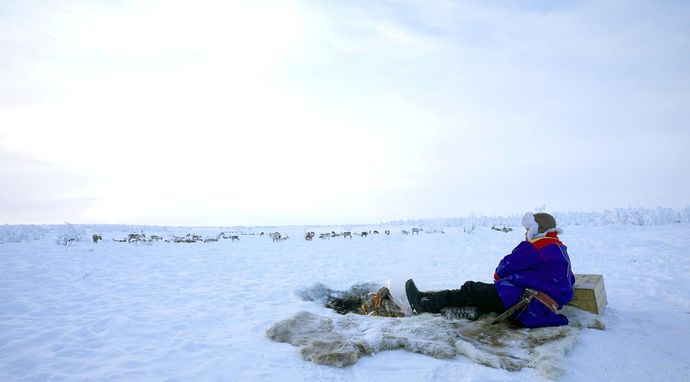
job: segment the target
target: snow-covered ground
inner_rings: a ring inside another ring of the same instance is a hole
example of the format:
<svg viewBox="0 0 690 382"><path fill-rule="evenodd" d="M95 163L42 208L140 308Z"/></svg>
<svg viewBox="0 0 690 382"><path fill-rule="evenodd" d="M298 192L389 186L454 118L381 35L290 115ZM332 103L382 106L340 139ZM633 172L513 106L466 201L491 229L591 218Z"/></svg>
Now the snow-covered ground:
<svg viewBox="0 0 690 382"><path fill-rule="evenodd" d="M319 231L328 232L330 228L243 228L239 241L224 240L206 243L172 243L132 244L112 241L138 231L167 237L192 233L208 237L229 229L107 226L5 226L0 251L0 381L134 381L357 380L423 381L428 380L501 381L545 380L534 368L511 371L483 366L461 355L446 361L401 350L379 352L345 368L318 365L302 359L296 347L267 339L266 331L274 324L302 310L333 319L339 315L317 303L303 300L294 292L320 282L334 289L346 289L359 282L389 283L398 298L405 279L413 278L421 289L457 288L466 280L490 282L496 263L522 239L522 229L505 233L478 226L470 235L460 227L441 227L446 233L400 234L411 226L374 227L393 231L389 236L318 239ZM690 223L641 226L616 224L603 226L567 225L561 238L568 247L575 273L603 273L609 305L602 317L606 330L584 329L566 359L563 381L689 381L690 373ZM276 243L258 232L280 231L290 239ZM67 245L56 244L66 236L81 236L84 240ZM304 231L318 231L314 242L304 241ZM104 240L94 245L89 236L98 231Z"/></svg>

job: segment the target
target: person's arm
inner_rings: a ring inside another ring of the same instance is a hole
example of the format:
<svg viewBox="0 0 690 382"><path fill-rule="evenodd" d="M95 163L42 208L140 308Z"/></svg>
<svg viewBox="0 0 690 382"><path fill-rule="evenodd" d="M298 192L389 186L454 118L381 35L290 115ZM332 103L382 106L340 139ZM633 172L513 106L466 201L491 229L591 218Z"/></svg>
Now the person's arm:
<svg viewBox="0 0 690 382"><path fill-rule="evenodd" d="M494 280L498 280L527 269L531 268L540 263L542 259L535 247L530 242L523 241L508 255L505 256L500 262L494 273Z"/></svg>

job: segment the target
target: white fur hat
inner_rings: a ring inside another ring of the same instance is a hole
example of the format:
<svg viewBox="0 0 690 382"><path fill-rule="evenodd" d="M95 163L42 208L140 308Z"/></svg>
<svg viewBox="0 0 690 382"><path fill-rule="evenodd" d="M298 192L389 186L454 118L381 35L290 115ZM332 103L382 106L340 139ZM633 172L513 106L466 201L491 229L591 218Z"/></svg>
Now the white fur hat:
<svg viewBox="0 0 690 382"><path fill-rule="evenodd" d="M559 234L563 233L562 228L558 227L555 219L552 215L545 213L538 213L534 214L528 211L523 217L522 222L523 226L527 229L527 239L531 240L535 238L544 237L547 233L556 232Z"/></svg>

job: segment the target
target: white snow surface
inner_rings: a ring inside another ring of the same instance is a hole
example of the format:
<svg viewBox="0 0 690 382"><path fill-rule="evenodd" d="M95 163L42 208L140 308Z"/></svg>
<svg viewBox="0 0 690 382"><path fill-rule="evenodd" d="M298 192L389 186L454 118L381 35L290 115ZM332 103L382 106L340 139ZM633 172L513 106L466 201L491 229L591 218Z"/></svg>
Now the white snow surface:
<svg viewBox="0 0 690 382"><path fill-rule="evenodd" d="M302 311L336 320L344 317L314 301L306 301L295 292L318 283L342 291L361 281L389 285L395 298L404 301L402 286L411 277L422 290L457 288L466 280L490 282L497 263L523 239L523 228L506 233L479 226L469 235L460 227L443 227L443 233L404 235L399 231L406 226L381 226L374 229L393 231L390 235L319 240L318 232L340 231L341 227L260 227L235 229L241 241L222 240L208 243L125 243L113 242L137 231L167 237L192 233L208 237L230 229L204 228L66 225L62 226L3 226L0 243L0 381L248 381L259 380L302 381L447 381L539 381L547 379L537 369L528 367L515 371L485 366L461 354L445 360L402 350L381 351L345 367L324 366L304 360L295 346L270 340L266 333L271 326ZM606 330L583 329L565 353L563 381L690 381L690 223L685 223L643 226L615 224L602 226L580 225L565 226L561 239L568 246L574 273L603 273L609 305L601 318ZM259 232L280 231L290 239L274 243L271 238ZM304 231L317 231L314 241L304 241ZM104 240L96 244L91 241L91 233L101 233ZM370 318L372 329L386 319ZM82 238L65 246L65 237ZM352 231L373 229L350 226Z"/></svg>

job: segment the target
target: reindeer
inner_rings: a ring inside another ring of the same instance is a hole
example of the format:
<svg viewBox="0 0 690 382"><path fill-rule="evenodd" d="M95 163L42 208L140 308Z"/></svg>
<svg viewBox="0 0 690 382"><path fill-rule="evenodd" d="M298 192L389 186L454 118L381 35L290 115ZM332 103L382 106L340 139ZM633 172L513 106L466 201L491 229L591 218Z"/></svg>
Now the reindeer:
<svg viewBox="0 0 690 382"><path fill-rule="evenodd" d="M92 237L94 243L96 243L100 240L102 240L102 236L99 234L93 234Z"/></svg>
<svg viewBox="0 0 690 382"><path fill-rule="evenodd" d="M348 238L352 239L352 233L349 231L342 233L343 238L350 237Z"/></svg>
<svg viewBox="0 0 690 382"><path fill-rule="evenodd" d="M204 239L201 235L191 234L187 234L183 237L176 238L180 241L175 241L177 242L192 243L202 241L203 243Z"/></svg>
<svg viewBox="0 0 690 382"><path fill-rule="evenodd" d="M318 236L322 239L329 239L330 237L330 233L322 233Z"/></svg>
<svg viewBox="0 0 690 382"><path fill-rule="evenodd" d="M128 239L127 239L129 243L143 241L141 242L145 241L146 236L144 235L146 234L138 234L134 233L128 235Z"/></svg>
<svg viewBox="0 0 690 382"><path fill-rule="evenodd" d="M405 235L409 235L409 232L405 230L401 230L401 233Z"/></svg>
<svg viewBox="0 0 690 382"><path fill-rule="evenodd" d="M375 235L379 235L379 231L378 230L374 230L373 233Z"/></svg>
<svg viewBox="0 0 690 382"><path fill-rule="evenodd" d="M277 242L281 241L282 237L282 235L278 232L274 232L270 234L274 243Z"/></svg>
<svg viewBox="0 0 690 382"><path fill-rule="evenodd" d="M362 231L361 234L362 237L367 237L369 233L370 232L365 231Z"/></svg>
<svg viewBox="0 0 690 382"><path fill-rule="evenodd" d="M152 241L159 241L164 239L160 236L155 235L151 235L149 239L150 243Z"/></svg>
<svg viewBox="0 0 690 382"><path fill-rule="evenodd" d="M235 240L240 241L240 239L238 235L230 235L229 237L232 241L233 243Z"/></svg>
<svg viewBox="0 0 690 382"><path fill-rule="evenodd" d="M412 234L416 234L418 235L420 231L424 231L423 230L422 228L418 228L414 227L416 228L412 228Z"/></svg>
<svg viewBox="0 0 690 382"><path fill-rule="evenodd" d="M187 234L186 236L182 237L174 236L172 240L173 240L174 243L194 243L198 240L193 239L191 234Z"/></svg>
<svg viewBox="0 0 690 382"><path fill-rule="evenodd" d="M390 235L391 231L389 230L385 230L384 233L386 235Z"/></svg>
<svg viewBox="0 0 690 382"><path fill-rule="evenodd" d="M305 240L308 241L312 241L313 237L315 236L315 232L310 232L312 231L305 233Z"/></svg>

